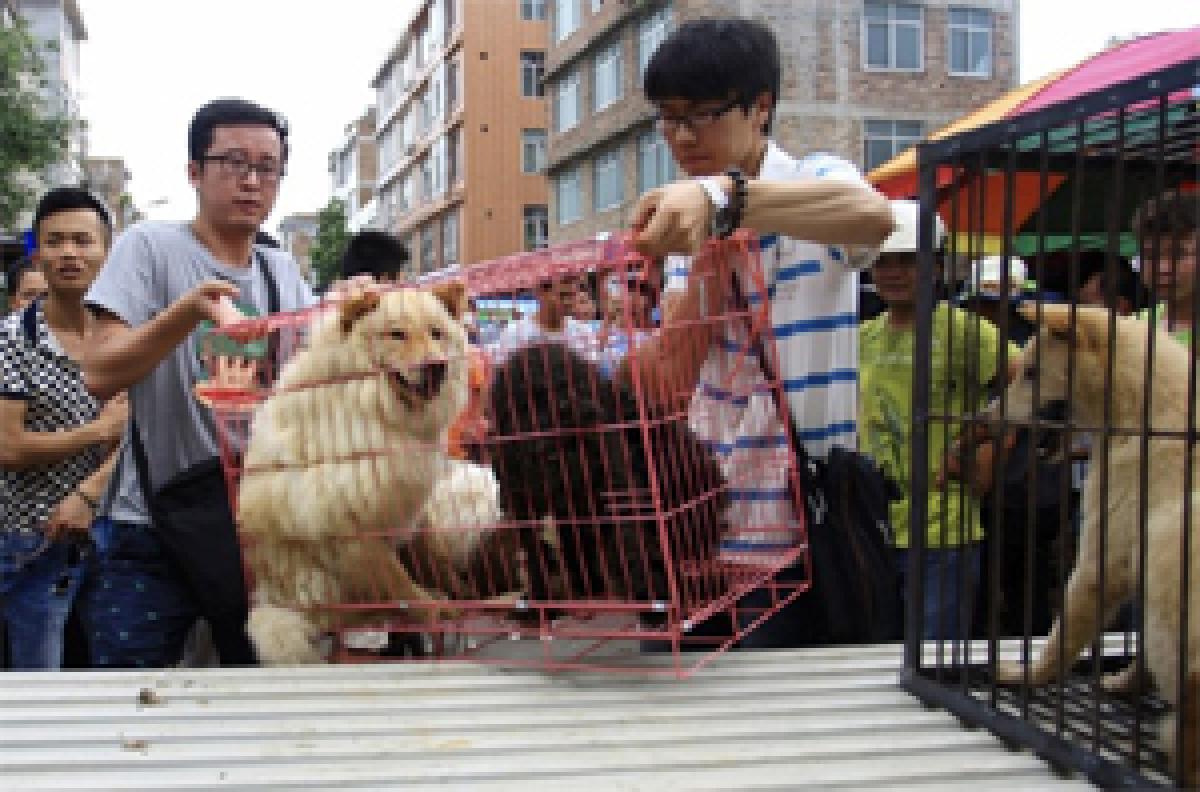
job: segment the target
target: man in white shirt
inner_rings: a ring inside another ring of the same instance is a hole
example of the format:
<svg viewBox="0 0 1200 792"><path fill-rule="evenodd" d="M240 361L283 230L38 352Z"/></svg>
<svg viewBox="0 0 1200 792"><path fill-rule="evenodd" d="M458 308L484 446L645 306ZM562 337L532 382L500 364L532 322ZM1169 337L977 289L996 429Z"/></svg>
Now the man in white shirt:
<svg viewBox="0 0 1200 792"><path fill-rule="evenodd" d="M780 60L775 36L761 23L744 19L699 19L682 24L656 51L646 69L643 89L658 110L658 126L681 169L692 179L668 185L644 195L635 213L636 244L645 255L668 256L663 330L632 354L621 373L630 377L635 367L649 394L672 406L689 405L692 429L721 455L730 490L732 530L723 543L723 557L743 563L770 562L799 541L786 474L768 459L789 445L788 435L770 393L759 387L765 377L754 356L746 366L749 334L743 323L701 321L767 301L778 355L775 375L782 381L796 434L813 456L823 456L834 444L854 449L857 377L857 273L893 228L889 202L867 184L853 165L826 153L795 159L768 138L780 87ZM693 272L690 257L715 230L728 232L741 226L758 232L765 283L758 283L743 270L737 286ZM796 641L786 611L751 635L745 645L780 646Z"/></svg>

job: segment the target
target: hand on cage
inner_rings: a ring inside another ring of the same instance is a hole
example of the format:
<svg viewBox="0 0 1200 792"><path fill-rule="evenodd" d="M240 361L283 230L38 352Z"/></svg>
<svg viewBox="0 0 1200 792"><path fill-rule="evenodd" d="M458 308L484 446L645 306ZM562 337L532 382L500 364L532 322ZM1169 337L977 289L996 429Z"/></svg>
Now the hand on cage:
<svg viewBox="0 0 1200 792"><path fill-rule="evenodd" d="M240 295L240 289L236 285L220 279L211 279L201 283L178 299L183 310L197 323L208 320L219 326L240 320L244 318L231 301Z"/></svg>
<svg viewBox="0 0 1200 792"><path fill-rule="evenodd" d="M327 298L336 301L351 297L362 292L382 290L381 286L370 275L356 275L349 278L337 280L331 283L327 291Z"/></svg>
<svg viewBox="0 0 1200 792"><path fill-rule="evenodd" d="M640 253L650 256L658 256L670 254L691 254L697 251L709 236L713 217L713 206L707 192L697 182L688 181L673 183L653 190L643 196L636 206L632 226L634 230L633 244Z"/></svg>

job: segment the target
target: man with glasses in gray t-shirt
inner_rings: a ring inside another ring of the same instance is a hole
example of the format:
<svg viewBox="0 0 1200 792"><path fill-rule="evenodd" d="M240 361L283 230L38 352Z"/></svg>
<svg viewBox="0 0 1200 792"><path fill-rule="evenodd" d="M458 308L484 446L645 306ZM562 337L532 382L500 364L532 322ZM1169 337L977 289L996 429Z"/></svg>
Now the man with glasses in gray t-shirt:
<svg viewBox="0 0 1200 792"><path fill-rule="evenodd" d="M142 223L121 235L85 301L99 318L97 335L84 365L88 388L100 398L128 388L132 419L115 481L102 510L106 517L96 578L81 595L83 618L89 634L92 664L98 667L158 667L178 663L186 636L198 616L208 621L223 665L249 665L257 661L244 629L247 603L236 533L216 459L218 450L212 414L195 397L194 386L206 377L207 333L220 322L231 300L243 314L262 315L271 310L296 310L314 302L312 294L288 254L255 244L255 237L274 205L287 158L287 126L277 114L244 100L222 99L199 109L189 128L189 179L197 194L198 212L190 224ZM247 355L263 357L268 344L260 340L247 345ZM216 497L193 498L199 481L216 483L207 490Z"/></svg>

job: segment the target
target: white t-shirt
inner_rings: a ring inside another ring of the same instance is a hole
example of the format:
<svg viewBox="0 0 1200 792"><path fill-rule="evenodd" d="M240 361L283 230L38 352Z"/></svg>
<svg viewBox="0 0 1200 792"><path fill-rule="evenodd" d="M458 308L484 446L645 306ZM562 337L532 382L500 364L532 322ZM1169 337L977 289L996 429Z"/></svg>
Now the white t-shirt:
<svg viewBox="0 0 1200 792"><path fill-rule="evenodd" d="M494 342L490 343L486 348L494 364L502 363L518 348L545 341L558 341L567 343L581 355L590 361L596 361L598 354L598 343L596 331L592 324L566 317L562 331L548 331L538 324L531 315L508 322Z"/></svg>
<svg viewBox="0 0 1200 792"><path fill-rule="evenodd" d="M857 337L857 268L869 263L875 251L855 251L774 235L760 239L762 266L782 383L790 406L793 426L810 454L823 457L833 445L856 447ZM690 427L718 453L730 488L732 531L722 543L725 558L749 562L772 559L798 541L797 525L787 486L787 474L780 461L788 448L788 438L752 347L747 349L748 332L743 321L730 321L703 365L689 411ZM816 154L797 160L770 141L758 178L775 181L833 179L867 185L854 165L830 155ZM667 291L686 288L691 259L674 255L667 260ZM743 271L740 282L750 308L761 308L763 297L753 278Z"/></svg>

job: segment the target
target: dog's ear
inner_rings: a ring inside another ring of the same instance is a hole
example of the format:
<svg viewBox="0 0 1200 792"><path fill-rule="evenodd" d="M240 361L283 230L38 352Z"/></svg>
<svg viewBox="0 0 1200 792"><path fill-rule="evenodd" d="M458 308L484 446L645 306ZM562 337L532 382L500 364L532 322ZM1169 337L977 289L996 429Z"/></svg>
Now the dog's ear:
<svg viewBox="0 0 1200 792"><path fill-rule="evenodd" d="M465 285L460 281L452 281L433 285L429 291L445 306L448 313L456 320L460 319L466 310L467 294Z"/></svg>
<svg viewBox="0 0 1200 792"><path fill-rule="evenodd" d="M357 321L377 308L380 301L380 293L373 290L367 290L353 295L341 301L339 308L340 327L344 333L348 333Z"/></svg>
<svg viewBox="0 0 1200 792"><path fill-rule="evenodd" d="M1109 333L1109 315L1107 310L1094 306L1076 306L1074 312L1069 304L1050 304L1042 306L1042 325L1054 338L1078 347L1101 348L1107 344ZM1021 313L1029 319L1036 321L1036 306L1026 305L1021 307Z"/></svg>

